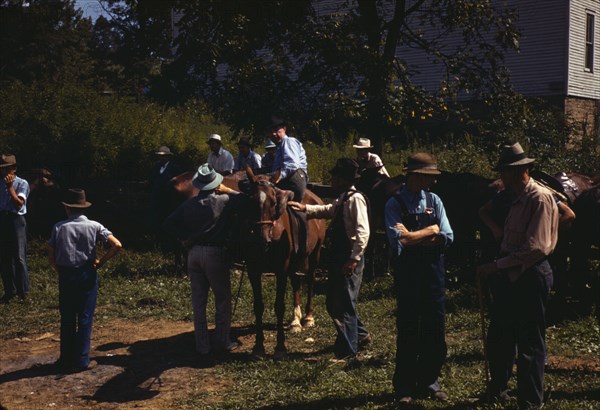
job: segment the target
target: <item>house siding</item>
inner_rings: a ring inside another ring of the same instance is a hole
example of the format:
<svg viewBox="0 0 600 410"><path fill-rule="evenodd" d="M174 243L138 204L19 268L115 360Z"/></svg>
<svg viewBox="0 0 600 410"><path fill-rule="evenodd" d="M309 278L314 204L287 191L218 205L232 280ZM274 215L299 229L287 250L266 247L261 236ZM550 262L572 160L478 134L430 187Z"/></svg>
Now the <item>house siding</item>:
<svg viewBox="0 0 600 410"><path fill-rule="evenodd" d="M569 59L568 70L569 80L567 90L567 95L578 97L596 99L600 99L600 0L571 0L569 10ZM585 64L585 46L586 14L589 13L595 16L594 33L594 41L593 72L586 71L584 66Z"/></svg>

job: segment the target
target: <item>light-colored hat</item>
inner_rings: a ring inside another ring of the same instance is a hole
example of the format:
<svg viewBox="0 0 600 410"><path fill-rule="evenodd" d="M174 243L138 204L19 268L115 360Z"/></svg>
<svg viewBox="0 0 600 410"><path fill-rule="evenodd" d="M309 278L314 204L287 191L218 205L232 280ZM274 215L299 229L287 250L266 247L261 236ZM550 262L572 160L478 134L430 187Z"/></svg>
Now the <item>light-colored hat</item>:
<svg viewBox="0 0 600 410"><path fill-rule="evenodd" d="M89 208L92 204L86 200L86 192L82 189L68 189L65 195L64 201L61 203L64 205L71 208Z"/></svg>
<svg viewBox="0 0 600 410"><path fill-rule="evenodd" d="M265 142L264 148L268 149L271 148L276 148L276 144L270 139L267 139L266 144Z"/></svg>
<svg viewBox="0 0 600 410"><path fill-rule="evenodd" d="M223 176L215 171L213 167L207 163L203 163L199 168L193 177L192 182L193 186L202 191L208 191L214 189L219 186L223 179Z"/></svg>
<svg viewBox="0 0 600 410"><path fill-rule="evenodd" d="M0 167L7 167L16 165L16 159L15 155L9 154L2 154L1 156Z"/></svg>
<svg viewBox="0 0 600 410"><path fill-rule="evenodd" d="M521 145L517 141L517 143L510 145L505 145L501 147L499 160L496 167L498 169L503 167L524 165L532 163L536 160L535 159L527 157Z"/></svg>
<svg viewBox="0 0 600 410"><path fill-rule="evenodd" d="M410 156L408 159L407 165L404 169L405 172L411 173L433 175L440 175L441 173L437 167L437 163L434 157L430 154L420 152L422 153L416 153Z"/></svg>
<svg viewBox="0 0 600 410"><path fill-rule="evenodd" d="M207 142L207 143L213 140L217 141L221 143L222 141L221 136L217 134L211 134L208 139Z"/></svg>
<svg viewBox="0 0 600 410"><path fill-rule="evenodd" d="M361 149L369 149L374 147L371 145L370 139L366 138L359 138L357 144L353 145L354 148Z"/></svg>
<svg viewBox="0 0 600 410"><path fill-rule="evenodd" d="M170 156L174 155L167 146L161 146L155 154L158 155Z"/></svg>

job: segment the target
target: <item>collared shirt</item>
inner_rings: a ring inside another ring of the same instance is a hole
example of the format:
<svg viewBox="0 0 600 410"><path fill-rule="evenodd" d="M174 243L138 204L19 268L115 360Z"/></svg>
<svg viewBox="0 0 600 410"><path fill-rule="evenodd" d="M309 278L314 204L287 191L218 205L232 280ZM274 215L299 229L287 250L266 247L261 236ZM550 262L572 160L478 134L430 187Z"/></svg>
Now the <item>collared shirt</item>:
<svg viewBox="0 0 600 410"><path fill-rule="evenodd" d="M159 172L162 175L164 173L168 166L170 162L166 162L165 164L160 167Z"/></svg>
<svg viewBox="0 0 600 410"><path fill-rule="evenodd" d="M234 158L230 152L221 147L216 155L212 150L208 156L207 163L213 167L217 172L222 173L231 173L234 167Z"/></svg>
<svg viewBox="0 0 600 410"><path fill-rule="evenodd" d="M427 208L426 194L423 190L417 193L410 192L405 186L399 191L398 195L403 201L409 214L420 214L432 212L436 216L440 230L438 236L443 239L442 247L448 247L453 241L453 232L446 214L445 209L441 200L436 194L431 193L433 205L433 210ZM404 247L400 242L401 236L401 232L394 227L398 223L403 223L402 219L403 209L394 196L387 201L384 212L386 231L389 243L392 247L393 255L400 255Z"/></svg>
<svg viewBox="0 0 600 410"><path fill-rule="evenodd" d="M18 197L24 200L24 205L18 210L16 209L12 201L7 187L3 180L0 179L0 211L8 211L16 213L19 215L25 215L27 212L26 203L30 192L30 188L28 183L25 179L15 176L13 183L13 187Z"/></svg>
<svg viewBox="0 0 600 410"><path fill-rule="evenodd" d="M242 195L228 194L218 194L214 191L201 191L198 195L189 199L179 206L172 214L168 216L163 225L164 229L174 236L191 244L201 244L224 245L228 238L231 221L230 217L241 203Z"/></svg>
<svg viewBox="0 0 600 410"><path fill-rule="evenodd" d="M508 274L512 281L516 280L524 271L552 253L557 243L558 221L559 215L557 206L553 196L549 190L530 178L522 193L513 202L504 225L504 234L501 246L501 253L506 255L496 261L498 269L509 269Z"/></svg>
<svg viewBox="0 0 600 410"><path fill-rule="evenodd" d="M54 249L55 255L55 261L58 266L75 268L80 267L92 261L96 258L96 243L99 239L107 243L107 237L113 234L101 224L95 221L89 219L84 215L74 215L66 220L56 223L52 229L48 245Z"/></svg>
<svg viewBox="0 0 600 410"><path fill-rule="evenodd" d="M255 170L261 168L261 159L260 155L251 150L247 153L249 154L245 156L239 153L235 160L235 164L233 169L237 171L240 170L245 170L247 165L249 165L251 169Z"/></svg>
<svg viewBox="0 0 600 410"><path fill-rule="evenodd" d="M300 141L295 138L285 135L282 140L278 143L273 164L272 171L274 172L279 168L281 172L281 178L285 179L292 175L297 169L303 169L306 173L307 169L307 161L305 151Z"/></svg>
<svg viewBox="0 0 600 410"><path fill-rule="evenodd" d="M369 152L366 160L358 159L357 158L357 162L361 169L377 168L380 167L378 173L382 175L390 176L383 163L380 157L376 154Z"/></svg>
<svg viewBox="0 0 600 410"><path fill-rule="evenodd" d="M345 231L352 244L352 249L350 259L360 260L367 246L370 234L370 228L368 218L368 209L366 201L362 194L357 193L350 196L343 204L343 218ZM331 219L335 214L338 207L343 201L346 191L336 199L334 203L325 205L313 205L307 204L306 209L307 217L312 218L324 218ZM349 190L357 190L354 186Z"/></svg>

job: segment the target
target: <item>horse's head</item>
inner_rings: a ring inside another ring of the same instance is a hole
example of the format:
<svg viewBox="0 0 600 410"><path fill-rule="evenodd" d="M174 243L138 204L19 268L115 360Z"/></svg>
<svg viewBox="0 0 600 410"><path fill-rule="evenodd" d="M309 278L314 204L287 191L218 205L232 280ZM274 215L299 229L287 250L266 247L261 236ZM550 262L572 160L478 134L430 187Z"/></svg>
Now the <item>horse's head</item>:
<svg viewBox="0 0 600 410"><path fill-rule="evenodd" d="M195 196L198 194L199 190L193 186L192 181L195 172L185 172L174 177L170 181L174 190L184 198L190 198Z"/></svg>
<svg viewBox="0 0 600 410"><path fill-rule="evenodd" d="M254 211L251 220L258 229L261 241L268 246L275 240L279 239L284 227L281 218L285 213L288 201L293 198L293 192L277 188L274 183L276 176L270 177L266 175L255 175L250 168L247 168L248 184L244 190L253 201L254 206Z"/></svg>

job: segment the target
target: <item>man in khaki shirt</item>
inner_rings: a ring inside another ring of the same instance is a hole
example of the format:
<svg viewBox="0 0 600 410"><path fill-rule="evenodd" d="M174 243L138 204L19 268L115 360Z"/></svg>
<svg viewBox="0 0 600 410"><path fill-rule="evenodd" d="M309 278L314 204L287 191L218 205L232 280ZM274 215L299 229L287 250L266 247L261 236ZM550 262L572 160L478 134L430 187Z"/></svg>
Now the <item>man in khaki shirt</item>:
<svg viewBox="0 0 600 410"><path fill-rule="evenodd" d="M545 310L547 297L553 282L552 271L546 257L553 251L557 241L558 221L558 210L551 192L529 177L529 168L534 159L528 158L519 143L502 147L497 168L506 187L512 190L516 197L512 204L504 226L504 233L501 245L501 257L494 262L479 266L477 272L481 279L487 279L492 295L492 303L490 309L490 324L487 341L491 378L489 392L491 397L502 402L509 400L507 384L511 376L515 353L517 353L517 398L519 407L539 406L543 404L544 365L545 355Z"/></svg>

